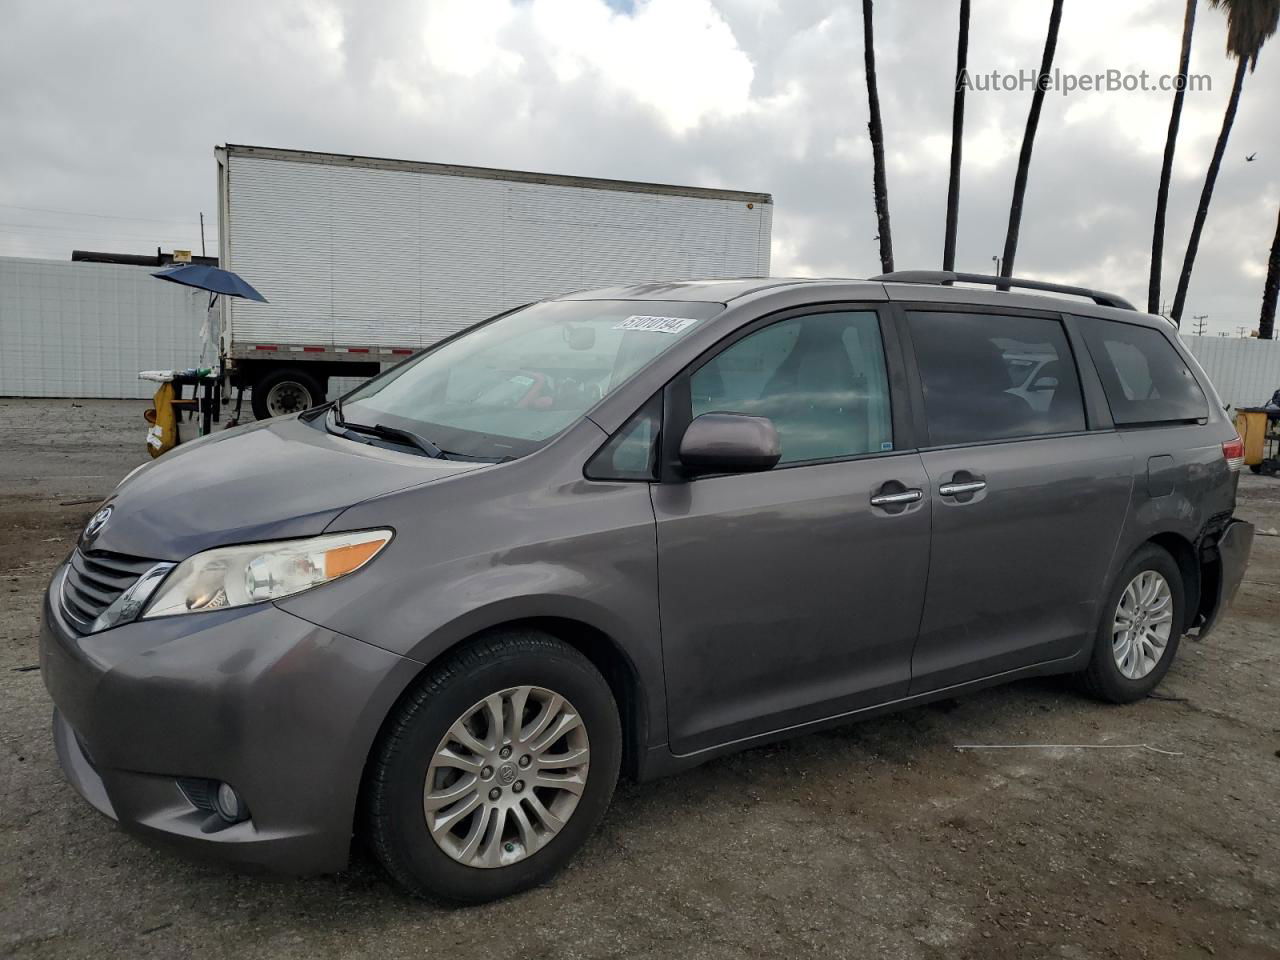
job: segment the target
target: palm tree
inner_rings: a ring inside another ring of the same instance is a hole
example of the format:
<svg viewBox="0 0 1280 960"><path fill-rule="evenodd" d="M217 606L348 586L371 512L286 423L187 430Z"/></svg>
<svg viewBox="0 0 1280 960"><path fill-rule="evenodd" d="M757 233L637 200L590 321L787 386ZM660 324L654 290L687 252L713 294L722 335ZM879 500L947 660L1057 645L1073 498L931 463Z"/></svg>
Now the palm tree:
<svg viewBox="0 0 1280 960"><path fill-rule="evenodd" d="M1185 12L1178 72L1180 83L1175 91L1164 151L1154 221L1148 297L1148 313L1159 313L1162 264L1166 214L1173 162L1188 73L1196 6L1196 0L1187 0Z"/></svg>
<svg viewBox="0 0 1280 960"><path fill-rule="evenodd" d="M1190 278L1216 180L1238 106L1246 69L1255 69L1261 48L1280 26L1280 0L1209 0L1213 6L1226 9L1228 23L1227 52L1238 59L1235 75L1222 126L1206 176L1183 263L1172 311L1172 320L1179 325L1185 304Z"/></svg>
<svg viewBox="0 0 1280 960"><path fill-rule="evenodd" d="M1053 0L1040 69L1027 121L1016 173L1008 226L1002 261L1001 276L1012 277L1017 247L1022 210L1033 145L1055 51L1064 0Z"/></svg>
<svg viewBox="0 0 1280 960"><path fill-rule="evenodd" d="M883 133L880 111L876 75L873 28L873 0L863 0L862 5L864 32L864 58L869 107L869 121L868 126L873 156L873 187L882 273L893 272L894 266L885 171Z"/></svg>
<svg viewBox="0 0 1280 960"><path fill-rule="evenodd" d="M1280 216L1278 216L1276 234L1271 248L1267 275L1264 285L1264 292L1258 332L1259 339L1273 339L1278 295L1280 291Z"/></svg>
<svg viewBox="0 0 1280 960"><path fill-rule="evenodd" d="M943 260L943 270L950 271L954 269L956 241L958 225L958 206L962 151L965 88L964 75L966 70L970 9L970 0L960 0L957 55L953 111L949 185L947 202Z"/></svg>

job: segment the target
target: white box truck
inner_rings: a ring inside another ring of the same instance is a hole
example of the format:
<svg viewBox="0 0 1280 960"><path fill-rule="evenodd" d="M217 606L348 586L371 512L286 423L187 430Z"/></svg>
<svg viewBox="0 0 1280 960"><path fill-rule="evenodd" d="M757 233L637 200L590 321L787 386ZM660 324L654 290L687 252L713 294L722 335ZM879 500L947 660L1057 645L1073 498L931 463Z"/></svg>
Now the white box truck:
<svg viewBox="0 0 1280 960"><path fill-rule="evenodd" d="M365 377L465 327L512 307L574 290L617 283L677 279L769 275L772 200L769 194L567 176L236 145L217 147L220 261L259 290L270 303L219 298L219 351L232 386L249 390L259 419L321 403L331 377Z"/></svg>

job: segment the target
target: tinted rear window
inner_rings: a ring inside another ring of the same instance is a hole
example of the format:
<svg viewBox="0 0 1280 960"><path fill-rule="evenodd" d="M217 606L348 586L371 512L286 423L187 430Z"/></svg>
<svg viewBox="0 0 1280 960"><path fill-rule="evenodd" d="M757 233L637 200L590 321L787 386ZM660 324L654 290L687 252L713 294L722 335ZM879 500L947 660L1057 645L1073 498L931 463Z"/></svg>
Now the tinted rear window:
<svg viewBox="0 0 1280 960"><path fill-rule="evenodd" d="M1204 394L1188 367L1171 343L1157 330L1137 325L1091 318L1081 318L1089 350L1102 382L1113 418L1117 425L1127 425L1198 420L1208 416L1208 405Z"/></svg>
<svg viewBox="0 0 1280 960"><path fill-rule="evenodd" d="M1085 418L1076 368L1062 324L1056 320L1031 317L972 313L910 312L908 321L923 390L930 441L935 445L978 442L1085 430Z"/></svg>

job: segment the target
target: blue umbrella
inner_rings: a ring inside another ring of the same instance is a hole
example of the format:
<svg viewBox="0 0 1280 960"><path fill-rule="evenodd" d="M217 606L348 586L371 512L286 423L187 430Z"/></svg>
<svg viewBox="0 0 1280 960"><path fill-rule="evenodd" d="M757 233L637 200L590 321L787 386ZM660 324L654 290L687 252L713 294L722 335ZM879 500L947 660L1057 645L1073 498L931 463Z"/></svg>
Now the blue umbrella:
<svg viewBox="0 0 1280 960"><path fill-rule="evenodd" d="M185 264L172 267L153 273L154 277L223 295L240 297L265 303L269 302L257 290L235 273L215 267L198 264Z"/></svg>

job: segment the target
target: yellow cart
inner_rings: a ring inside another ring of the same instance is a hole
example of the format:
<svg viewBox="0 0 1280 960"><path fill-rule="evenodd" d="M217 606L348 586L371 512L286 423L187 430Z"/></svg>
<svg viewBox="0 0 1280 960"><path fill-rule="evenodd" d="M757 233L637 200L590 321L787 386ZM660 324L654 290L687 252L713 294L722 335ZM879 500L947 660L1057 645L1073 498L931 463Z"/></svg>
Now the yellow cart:
<svg viewBox="0 0 1280 960"><path fill-rule="evenodd" d="M1267 409L1259 407L1237 408L1235 427L1244 444L1244 462L1253 472L1272 476L1280 474L1280 413L1269 413Z"/></svg>

